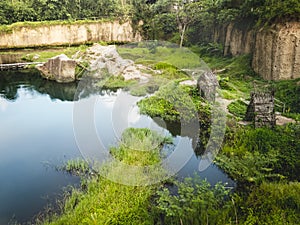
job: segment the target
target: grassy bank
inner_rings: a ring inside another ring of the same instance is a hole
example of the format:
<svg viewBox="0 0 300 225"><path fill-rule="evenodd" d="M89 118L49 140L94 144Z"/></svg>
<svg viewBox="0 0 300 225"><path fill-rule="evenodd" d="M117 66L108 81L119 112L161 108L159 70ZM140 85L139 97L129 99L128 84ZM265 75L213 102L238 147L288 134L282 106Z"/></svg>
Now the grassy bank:
<svg viewBox="0 0 300 225"><path fill-rule="evenodd" d="M111 148L111 154L117 162L113 161L101 166L99 175L87 181L85 188L81 190L74 189L71 195L61 207L61 214L51 215L42 224L61 224L137 224L172 224L188 224L191 220L196 222L192 224L201 224L205 221L210 221L214 224L223 224L232 220L231 213L224 213L232 211L232 205L230 201L226 200L229 196L229 191L225 189L223 185L219 184L212 188L206 181L198 179L187 179L182 182L169 180L168 185L162 180L157 180L156 184L146 185L145 181L151 179L158 179L164 170L161 168L156 172L155 176L145 170L146 166L158 164L161 160L161 149L164 143L170 143L171 139L167 137L162 137L155 132L148 129L138 129L128 128L122 135L121 141L117 147ZM115 178L123 180L138 179L139 185L126 185L119 182L111 182ZM134 174L127 173L122 164L137 166L142 166L141 171L134 170ZM174 195L173 190L178 188L178 195ZM79 167L76 162L74 168Z"/></svg>
<svg viewBox="0 0 300 225"><path fill-rule="evenodd" d="M46 224L153 224L154 217L153 212L150 211L152 198L158 186L157 185L149 186L130 186L113 182L106 177L101 176L101 172L98 177L88 181L87 186L85 190L74 190L71 196L62 208L63 214L52 216ZM111 148L111 153L119 162L137 166L142 165L144 166L154 164L160 161L160 151L163 144L171 140L160 136L156 133L146 129L128 129L123 134L121 142L118 147ZM100 170L105 170L108 177L116 175L122 177L130 177L130 174L124 174L116 164L112 162L101 167ZM149 175L141 173L139 178L141 183Z"/></svg>

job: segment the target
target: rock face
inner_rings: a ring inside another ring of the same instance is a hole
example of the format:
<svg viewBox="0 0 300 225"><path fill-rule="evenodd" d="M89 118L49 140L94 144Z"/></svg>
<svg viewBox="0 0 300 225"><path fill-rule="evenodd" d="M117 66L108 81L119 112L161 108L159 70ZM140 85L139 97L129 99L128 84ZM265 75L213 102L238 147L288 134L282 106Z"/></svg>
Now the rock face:
<svg viewBox="0 0 300 225"><path fill-rule="evenodd" d="M50 59L47 62L42 65L38 65L36 68L41 72L44 77L51 80L55 80L58 82L65 83L75 81L75 69L77 64L75 60L69 59L66 55L62 54L62 55L57 56Z"/></svg>
<svg viewBox="0 0 300 225"><path fill-rule="evenodd" d="M108 22L95 21L95 22L72 24L37 25L33 24L32 27L28 26L13 28L11 32L0 32L0 49L44 46L71 45L102 41L113 42L111 41L120 42L134 42L142 40L140 33L134 31L130 22L119 23L118 21Z"/></svg>
<svg viewBox="0 0 300 225"><path fill-rule="evenodd" d="M284 25L277 25L272 28L268 30L261 30L257 33L255 42L256 42L253 55L253 61L252 65L255 72L262 75L264 79L273 80L291 79L300 78L300 23L288 23Z"/></svg>
<svg viewBox="0 0 300 225"><path fill-rule="evenodd" d="M259 30L250 29L247 26L243 27L232 24L228 25L225 32L217 32L214 38L215 41L220 40L224 45L224 54L234 56L244 54L253 54L252 65L253 69L265 79L270 80L276 80L300 78L300 22L289 22L284 24L277 24L271 27ZM220 36L225 35L225 39Z"/></svg>
<svg viewBox="0 0 300 225"><path fill-rule="evenodd" d="M225 41L224 48L224 55L232 55L234 56L242 54L247 54L252 53L254 47L255 41L255 34L253 30L248 29L248 27L241 28L233 24L229 24L226 31L225 38L224 43Z"/></svg>

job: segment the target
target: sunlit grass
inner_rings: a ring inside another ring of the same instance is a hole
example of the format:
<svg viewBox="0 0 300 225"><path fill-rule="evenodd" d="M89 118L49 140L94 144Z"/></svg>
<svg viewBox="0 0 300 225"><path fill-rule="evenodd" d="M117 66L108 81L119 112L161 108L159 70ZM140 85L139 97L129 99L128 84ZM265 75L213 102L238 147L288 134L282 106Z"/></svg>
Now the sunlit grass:
<svg viewBox="0 0 300 225"><path fill-rule="evenodd" d="M100 175L97 179L94 178L88 182L85 191L74 190L73 193L63 206L62 211L63 215L53 215L49 221L44 223L45 224L103 224L154 224L154 217L153 212L149 211L151 204L152 197L157 189L157 185L145 186L143 182L149 180L150 173L145 173L143 167L139 170L135 170L133 174L127 173L122 164L138 166L147 166L155 164L160 161L160 151L164 143L170 143L171 139L167 137L163 137L154 131L147 129L139 129L129 128L123 133L121 142L119 146L111 149L112 156L115 158L115 161L106 164L100 168ZM118 176L121 179L134 179L142 183L139 186L133 185L128 186L120 183L115 183L106 177ZM161 174L162 170L158 170L157 175ZM151 179L158 179L156 176ZM72 162L71 168L74 167ZM101 174L105 174L104 178Z"/></svg>

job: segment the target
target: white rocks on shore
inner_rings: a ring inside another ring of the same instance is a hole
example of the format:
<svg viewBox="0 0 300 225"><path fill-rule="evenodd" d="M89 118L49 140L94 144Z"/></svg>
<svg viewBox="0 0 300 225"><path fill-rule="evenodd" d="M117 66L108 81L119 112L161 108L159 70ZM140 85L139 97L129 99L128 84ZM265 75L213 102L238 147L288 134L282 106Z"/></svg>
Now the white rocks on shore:
<svg viewBox="0 0 300 225"><path fill-rule="evenodd" d="M147 80L152 75L146 74L141 72L143 65L137 65L131 60L127 59L123 59L118 52L115 45L103 46L99 44L95 44L87 50L84 54L80 55L75 55L75 57L79 63L84 62L88 62L89 66L90 75L96 78L101 78L105 73L109 73L110 75L117 76L123 76L125 80L129 80L136 79L143 81Z"/></svg>

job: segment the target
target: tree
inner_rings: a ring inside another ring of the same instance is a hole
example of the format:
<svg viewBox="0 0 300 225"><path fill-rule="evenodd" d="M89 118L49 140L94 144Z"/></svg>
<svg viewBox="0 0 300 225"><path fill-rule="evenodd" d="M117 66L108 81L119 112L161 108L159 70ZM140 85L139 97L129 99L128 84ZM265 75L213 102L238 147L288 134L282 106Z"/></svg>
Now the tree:
<svg viewBox="0 0 300 225"><path fill-rule="evenodd" d="M183 45L183 43L185 35L189 25L195 21L201 15L203 8L202 4L199 2L195 2L191 0L187 1L178 0L174 6L174 9L176 13L176 19L180 36L180 49Z"/></svg>

